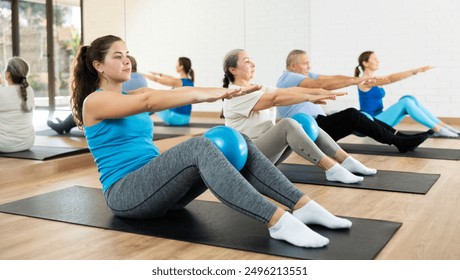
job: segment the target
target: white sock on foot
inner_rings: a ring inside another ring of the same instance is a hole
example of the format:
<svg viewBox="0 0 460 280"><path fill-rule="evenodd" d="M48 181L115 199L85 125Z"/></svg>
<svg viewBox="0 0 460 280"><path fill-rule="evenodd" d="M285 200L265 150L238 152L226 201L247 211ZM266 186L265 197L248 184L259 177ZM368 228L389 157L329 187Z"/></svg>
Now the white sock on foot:
<svg viewBox="0 0 460 280"><path fill-rule="evenodd" d="M457 133L455 134L460 134L460 131L451 126L447 125L443 126L452 132Z"/></svg>
<svg viewBox="0 0 460 280"><path fill-rule="evenodd" d="M335 165L325 172L327 180L332 181L337 181L348 184L351 183L355 183L363 181L364 177L357 176L351 173L339 164L337 162Z"/></svg>
<svg viewBox="0 0 460 280"><path fill-rule="evenodd" d="M293 216L300 220L302 222L306 224L316 224L324 226L328 228L334 229L347 228L351 228L352 222L346 219L340 218L332 214L323 207L314 201L312 200L302 207L298 209L293 211Z"/></svg>
<svg viewBox="0 0 460 280"><path fill-rule="evenodd" d="M433 135L436 136L453 137L459 137L459 135L455 133L444 127L441 127L440 131L434 133Z"/></svg>
<svg viewBox="0 0 460 280"><path fill-rule="evenodd" d="M362 163L355 159L351 156L348 156L340 165L352 173L358 173L364 175L373 175L377 173L376 169L369 168L362 164Z"/></svg>
<svg viewBox="0 0 460 280"><path fill-rule="evenodd" d="M312 230L307 226L290 214L291 213L285 212L281 217L279 221L273 226L269 228L269 233L272 238L285 241L299 247L316 248L323 247L329 243L329 239L326 238L317 233Z"/></svg>

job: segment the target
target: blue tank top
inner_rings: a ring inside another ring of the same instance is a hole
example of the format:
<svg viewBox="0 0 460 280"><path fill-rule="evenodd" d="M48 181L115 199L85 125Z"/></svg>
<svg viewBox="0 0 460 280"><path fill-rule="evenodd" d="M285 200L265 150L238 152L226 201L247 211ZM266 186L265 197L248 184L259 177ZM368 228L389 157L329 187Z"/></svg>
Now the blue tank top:
<svg viewBox="0 0 460 280"><path fill-rule="evenodd" d="M106 119L94 125L84 127L88 146L96 162L100 176L100 180L104 192L117 181L132 172L140 168L160 154L159 150L153 143L153 133L154 127L152 121L147 113L142 113L118 119Z"/></svg>
<svg viewBox="0 0 460 280"><path fill-rule="evenodd" d="M186 115L190 115L192 110L192 105L190 104L188 105L187 105L170 109L172 111L176 113ZM181 78L182 82L182 86L188 86L192 87L194 86L194 82L190 79Z"/></svg>
<svg viewBox="0 0 460 280"><path fill-rule="evenodd" d="M369 91L365 92L363 91L358 87L360 110L369 114L372 116L375 116L379 114L383 111L383 104L382 100L385 95L385 91L382 87L374 86Z"/></svg>

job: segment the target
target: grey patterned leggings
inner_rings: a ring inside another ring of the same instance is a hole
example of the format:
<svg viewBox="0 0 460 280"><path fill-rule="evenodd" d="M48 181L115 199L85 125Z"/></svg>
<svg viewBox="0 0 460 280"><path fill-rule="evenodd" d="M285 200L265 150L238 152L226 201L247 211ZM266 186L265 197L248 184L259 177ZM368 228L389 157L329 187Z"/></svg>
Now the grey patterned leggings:
<svg viewBox="0 0 460 280"><path fill-rule="evenodd" d="M261 195L267 196L292 209L295 204L303 195L253 144L248 138L244 136L248 146L248 158L246 164L240 173L231 165L217 147L209 139L202 137L195 137L169 149L138 170L134 171L118 181L105 192L105 197L108 205L114 214L121 217L140 219L153 218L163 216L169 211L178 210L183 208L194 199L208 189L224 204L265 224L271 219L277 207L274 203L270 202Z"/></svg>
<svg viewBox="0 0 460 280"><path fill-rule="evenodd" d="M254 143L261 152L271 161L276 165L277 165L284 161L293 151L312 163L317 164L326 155L333 158L339 149L341 149L339 145L325 132L320 127L318 136L315 142L306 134L300 124L292 118L286 118L279 121L278 123L256 139L255 138Z"/></svg>

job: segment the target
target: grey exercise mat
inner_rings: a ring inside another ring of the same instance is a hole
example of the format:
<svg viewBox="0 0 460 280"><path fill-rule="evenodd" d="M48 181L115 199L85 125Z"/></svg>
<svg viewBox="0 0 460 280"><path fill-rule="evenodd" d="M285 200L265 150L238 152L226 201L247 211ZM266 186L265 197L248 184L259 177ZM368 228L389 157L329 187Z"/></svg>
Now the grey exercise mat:
<svg viewBox="0 0 460 280"><path fill-rule="evenodd" d="M88 148L64 147L40 146L33 146L30 150L18 152L10 153L0 153L0 157L17 158L22 159L43 160L47 160L67 156L89 152Z"/></svg>
<svg viewBox="0 0 460 280"><path fill-rule="evenodd" d="M460 140L460 137L451 137L441 136L437 136L433 134L429 135L429 138L444 139ZM406 134L411 135L424 132L425 131L418 131L406 130L402 130L404 131L399 131Z"/></svg>
<svg viewBox="0 0 460 280"><path fill-rule="evenodd" d="M159 126L176 127L186 127L203 128L210 128L221 125L224 125L224 123L189 123L188 125L180 126L170 126L163 122L159 121L160 122L155 121L154 124L155 126Z"/></svg>
<svg viewBox="0 0 460 280"><path fill-rule="evenodd" d="M426 194L438 179L441 174L432 174L394 171L378 170L377 174L372 176L364 176L364 181L354 184L348 184L337 182L328 181L323 170L313 165L291 164L281 164L277 166L283 174L292 182L299 183L342 187L364 189L387 191L411 193L416 194Z"/></svg>
<svg viewBox="0 0 460 280"><path fill-rule="evenodd" d="M220 203L195 200L187 206L184 210L171 212L162 218L151 220L136 220L116 218L108 208L101 190L79 186L75 186L1 205L0 212L26 216L81 225L177 240L279 256L301 259L373 259L392 237L402 224L389 221L353 218L349 218L353 223L352 229L342 230L332 230L317 226L311 226L314 230L330 239L330 244L324 248L316 249L299 248L282 241L275 240L269 237L268 231L264 225Z"/></svg>
<svg viewBox="0 0 460 280"><path fill-rule="evenodd" d="M454 160L460 160L460 149L455 149L432 148L418 147L415 151L411 151L404 153L399 153L396 147L392 146L375 144L359 144L343 143L339 143L340 147L349 153L361 154L376 155L392 156L403 157L424 158L431 159Z"/></svg>

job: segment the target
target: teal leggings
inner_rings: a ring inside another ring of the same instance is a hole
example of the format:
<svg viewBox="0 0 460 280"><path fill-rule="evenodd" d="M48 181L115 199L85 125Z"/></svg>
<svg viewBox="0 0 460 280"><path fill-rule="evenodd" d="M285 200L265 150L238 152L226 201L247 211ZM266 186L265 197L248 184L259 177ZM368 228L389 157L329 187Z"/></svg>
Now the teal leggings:
<svg viewBox="0 0 460 280"><path fill-rule="evenodd" d="M393 127L400 123L405 116L408 115L416 121L421 124L431 129L436 125L440 123L441 121L425 108L419 102L415 97L410 95L407 95L400 98L400 100L381 113L374 117L379 120Z"/></svg>
<svg viewBox="0 0 460 280"><path fill-rule="evenodd" d="M156 113L158 117L160 117L167 125L174 126L185 126L189 124L190 120L190 114L182 114L175 112L172 110L165 110Z"/></svg>

